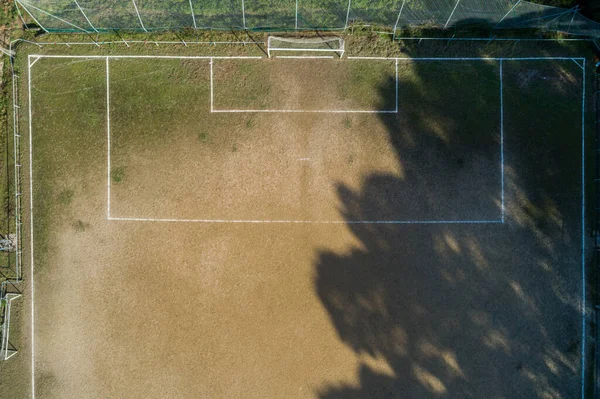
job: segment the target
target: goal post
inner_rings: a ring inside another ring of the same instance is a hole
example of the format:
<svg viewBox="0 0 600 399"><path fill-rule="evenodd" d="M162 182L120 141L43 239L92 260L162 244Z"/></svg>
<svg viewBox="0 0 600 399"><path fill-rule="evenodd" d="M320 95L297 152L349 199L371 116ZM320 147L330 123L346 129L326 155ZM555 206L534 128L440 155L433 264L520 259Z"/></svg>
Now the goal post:
<svg viewBox="0 0 600 399"><path fill-rule="evenodd" d="M12 301L20 297L21 295L17 293L8 293L2 292L2 296L0 299L0 315L2 319L0 330L0 360L7 360L16 354L17 350L10 342L11 309ZM4 284L1 285L0 291L4 291Z"/></svg>
<svg viewBox="0 0 600 399"><path fill-rule="evenodd" d="M301 52L309 54L313 52L322 53L330 53L335 54L341 58L345 51L345 43L343 39L339 37L321 37L299 38L295 38L276 36L269 36L267 42L267 53L269 58L271 58L274 52Z"/></svg>

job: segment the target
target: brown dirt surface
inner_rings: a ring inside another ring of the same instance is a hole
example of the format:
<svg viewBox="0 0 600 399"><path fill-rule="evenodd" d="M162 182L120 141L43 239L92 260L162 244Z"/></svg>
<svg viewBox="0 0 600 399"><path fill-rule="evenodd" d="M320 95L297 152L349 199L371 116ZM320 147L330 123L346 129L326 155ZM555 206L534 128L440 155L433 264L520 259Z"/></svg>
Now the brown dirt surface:
<svg viewBox="0 0 600 399"><path fill-rule="evenodd" d="M506 154L505 223L473 225L408 225L344 223L358 220L471 219L498 219L501 210L498 64L410 65L402 72L400 115L210 115L208 62L158 61L111 61L111 216L145 217L332 220L341 224L156 223L107 220L107 147L104 61L41 60L33 68L33 219L35 259L35 382L38 397L75 398L138 397L224 398L503 397L571 397L579 391L579 276L581 242L579 156L580 89L576 64L505 63ZM327 79L319 90L350 103L361 100L339 95L339 81ZM274 103L286 82L274 71L267 79ZM389 107L389 79L382 77L377 107ZM528 68L538 68L524 95L518 83ZM316 96L305 104L325 106ZM304 96L302 86L286 95ZM309 69L300 66L297 73L308 78Z"/></svg>

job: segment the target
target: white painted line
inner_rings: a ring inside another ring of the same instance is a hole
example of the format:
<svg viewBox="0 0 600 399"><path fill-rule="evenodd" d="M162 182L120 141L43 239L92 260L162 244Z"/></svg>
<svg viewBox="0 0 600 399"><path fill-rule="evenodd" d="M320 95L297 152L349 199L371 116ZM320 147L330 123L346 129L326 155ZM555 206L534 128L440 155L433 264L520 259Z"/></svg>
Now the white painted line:
<svg viewBox="0 0 600 399"><path fill-rule="evenodd" d="M369 113L373 114L390 113L397 113L397 110L266 110L244 109L233 109L231 110L211 110L211 112L216 113Z"/></svg>
<svg viewBox="0 0 600 399"><path fill-rule="evenodd" d="M30 177L29 181L30 201L30 266L31 292L31 386L32 398L35 398L35 338L34 315L35 311L34 306L34 249L33 200L33 174L32 151L33 146L32 139L32 120L31 69L30 64L31 60L31 56L28 56L28 102L29 124L29 167Z"/></svg>
<svg viewBox="0 0 600 399"><path fill-rule="evenodd" d="M334 49L330 48L326 49L322 49L302 48L278 48L270 47L270 51L288 51L303 52L301 51L310 52L340 52L344 50L342 48L338 49Z"/></svg>
<svg viewBox="0 0 600 399"><path fill-rule="evenodd" d="M297 160L304 161L310 160L310 158L300 158Z"/></svg>
<svg viewBox="0 0 600 399"><path fill-rule="evenodd" d="M333 56L275 56L271 58L275 58L294 59L332 59L335 57Z"/></svg>
<svg viewBox="0 0 600 399"><path fill-rule="evenodd" d="M582 307L581 311L582 317L582 333L581 356L581 398L585 399L585 378L586 356L586 297L585 251L585 201L585 103L586 77L585 68L586 60L584 57L582 64L582 73L583 77L582 88L581 135L581 208L581 213L582 217L581 224L581 233L582 237L581 252L582 293Z"/></svg>
<svg viewBox="0 0 600 399"><path fill-rule="evenodd" d="M397 113L399 109L399 88L398 69L398 61L396 58L395 63L395 111Z"/></svg>
<svg viewBox="0 0 600 399"><path fill-rule="evenodd" d="M398 66L396 60L396 97L395 101L396 105L394 110L306 110L284 109L214 109L214 82L212 64L211 65L211 77L210 81L211 87L211 113L362 113L383 114L398 113ZM275 58L325 58L318 56L305 57L285 56L272 57ZM393 59L385 59L388 60L395 60Z"/></svg>
<svg viewBox="0 0 600 399"><path fill-rule="evenodd" d="M404 57L396 57L356 56L347 56L348 59L377 60L387 60L410 61L498 61L502 60L507 61L517 61L540 60L583 60L586 58L560 57L521 57L517 58L503 57L467 57L459 58L437 57L418 57L414 58Z"/></svg>
<svg viewBox="0 0 600 399"><path fill-rule="evenodd" d="M32 57L47 58L98 58L102 59L106 58L123 59L170 59L240 59L262 59L266 57L258 56L172 56L150 55L78 55L31 55Z"/></svg>
<svg viewBox="0 0 600 399"><path fill-rule="evenodd" d="M29 65L29 69L30 68L42 57L35 57L34 61Z"/></svg>
<svg viewBox="0 0 600 399"><path fill-rule="evenodd" d="M211 57L210 62L210 113L214 112L214 105L213 107L214 101L214 92L213 73L213 60Z"/></svg>
<svg viewBox="0 0 600 399"><path fill-rule="evenodd" d="M324 221L302 220L266 220L224 219L189 219L167 218L144 218L122 217L112 217L108 220L115 221L153 222L176 223L283 223L306 224L501 224L502 220L392 220L390 221L386 220L364 221L360 220L340 221Z"/></svg>
<svg viewBox="0 0 600 399"><path fill-rule="evenodd" d="M107 218L110 218L111 196L111 153L110 130L110 82L109 77L110 73L109 64L109 59L110 58L106 57L106 103L107 125Z"/></svg>
<svg viewBox="0 0 600 399"><path fill-rule="evenodd" d="M500 139L501 161L501 219L504 224L505 218L505 203L504 180L504 124L503 91L503 60L500 60L500 69L499 73L500 83Z"/></svg>
<svg viewBox="0 0 600 399"><path fill-rule="evenodd" d="M580 64L580 63L577 59L573 58L572 61L579 66L582 70L584 69L583 62Z"/></svg>

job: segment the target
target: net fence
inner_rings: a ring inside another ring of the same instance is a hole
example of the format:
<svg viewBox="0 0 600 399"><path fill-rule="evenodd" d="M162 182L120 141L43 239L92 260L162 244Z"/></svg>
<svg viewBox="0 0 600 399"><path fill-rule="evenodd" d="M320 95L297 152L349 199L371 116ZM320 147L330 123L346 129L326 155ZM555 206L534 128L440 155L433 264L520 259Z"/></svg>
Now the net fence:
<svg viewBox="0 0 600 399"><path fill-rule="evenodd" d="M190 28L203 29L293 30L342 30L351 25L374 25L388 27L394 30L411 26L430 25L448 28L464 25L483 25L496 29L533 28L594 37L600 37L600 23L590 20L579 13L577 8L567 9L536 4L520 0L14 0L22 15L29 15L40 27L49 32L86 32L90 33L120 30L154 31Z"/></svg>

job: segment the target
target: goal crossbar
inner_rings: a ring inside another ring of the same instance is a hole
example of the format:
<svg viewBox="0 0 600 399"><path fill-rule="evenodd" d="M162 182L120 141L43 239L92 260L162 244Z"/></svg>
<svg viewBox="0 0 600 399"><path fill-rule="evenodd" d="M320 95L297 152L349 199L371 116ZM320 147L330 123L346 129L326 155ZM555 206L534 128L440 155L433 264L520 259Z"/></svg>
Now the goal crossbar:
<svg viewBox="0 0 600 399"><path fill-rule="evenodd" d="M271 53L275 51L308 52L320 52L318 53L326 52L335 53L341 58L345 51L345 43L343 39L339 37L327 37L305 38L293 38L274 36L269 36L267 42L267 51L268 57L271 57Z"/></svg>

